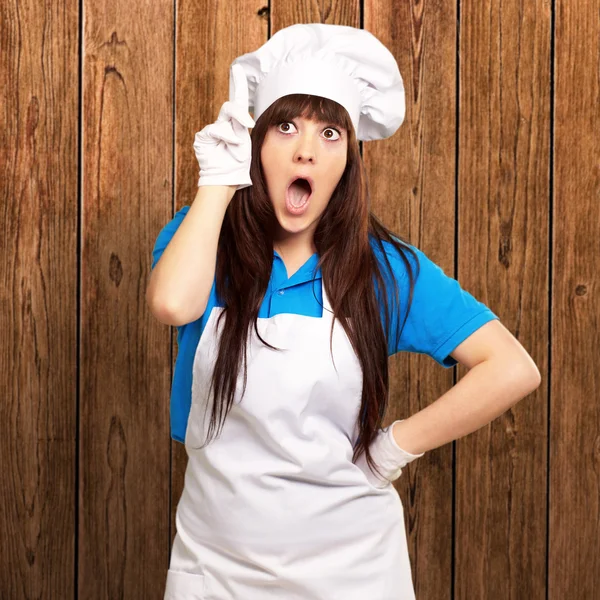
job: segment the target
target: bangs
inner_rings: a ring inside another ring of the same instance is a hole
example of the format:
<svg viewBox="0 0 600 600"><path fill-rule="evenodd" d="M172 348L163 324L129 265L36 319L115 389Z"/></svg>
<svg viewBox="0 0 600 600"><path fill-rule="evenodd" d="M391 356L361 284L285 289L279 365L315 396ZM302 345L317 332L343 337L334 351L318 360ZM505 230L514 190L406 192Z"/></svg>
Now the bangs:
<svg viewBox="0 0 600 600"><path fill-rule="evenodd" d="M290 94L277 100L273 108L269 122L269 126L276 125L284 121L289 121L301 117L345 129L349 132L352 127L352 124L346 109L338 103L332 100L318 96L302 94Z"/></svg>

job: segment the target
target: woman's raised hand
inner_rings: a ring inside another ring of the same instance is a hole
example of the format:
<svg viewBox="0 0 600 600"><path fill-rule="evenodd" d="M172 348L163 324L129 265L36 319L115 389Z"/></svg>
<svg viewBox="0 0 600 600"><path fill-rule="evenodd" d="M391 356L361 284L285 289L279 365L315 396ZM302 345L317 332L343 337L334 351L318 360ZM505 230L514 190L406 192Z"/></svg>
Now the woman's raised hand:
<svg viewBox="0 0 600 600"><path fill-rule="evenodd" d="M244 71L241 65L235 64L231 66L230 81L230 99L222 105L216 122L208 125L195 134L193 147L200 169L198 186L220 185L235 186L237 190L253 185L249 173L252 150L249 129L256 124L248 112L248 87Z"/></svg>

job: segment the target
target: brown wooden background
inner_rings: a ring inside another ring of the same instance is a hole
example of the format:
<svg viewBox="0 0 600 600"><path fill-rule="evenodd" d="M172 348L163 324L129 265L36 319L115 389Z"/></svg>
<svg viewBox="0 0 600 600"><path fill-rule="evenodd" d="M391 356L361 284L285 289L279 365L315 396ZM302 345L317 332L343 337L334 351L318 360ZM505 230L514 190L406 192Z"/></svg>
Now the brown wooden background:
<svg viewBox="0 0 600 600"><path fill-rule="evenodd" d="M600 599L600 380L594 367L599 342L598 267L600 256L600 12L598 3L538 0L297 2L116 0L44 2L5 0L0 8L1 165L0 260L0 469L0 598L162 599L186 457L184 447L169 437L169 393L175 354L175 332L152 318L144 301L153 244L161 227L196 194L198 167L192 148L194 133L215 120L228 91L228 68L234 57L257 48L277 30L297 22L325 22L366 28L387 45L397 58L406 87L406 121L391 139L363 145L376 212L385 223L414 243L493 310L528 350L543 375L543 385L492 424L415 462L396 483L404 504L417 599ZM428 357L400 353L392 358L393 402L385 424L422 409L452 386L465 368L444 370Z"/></svg>

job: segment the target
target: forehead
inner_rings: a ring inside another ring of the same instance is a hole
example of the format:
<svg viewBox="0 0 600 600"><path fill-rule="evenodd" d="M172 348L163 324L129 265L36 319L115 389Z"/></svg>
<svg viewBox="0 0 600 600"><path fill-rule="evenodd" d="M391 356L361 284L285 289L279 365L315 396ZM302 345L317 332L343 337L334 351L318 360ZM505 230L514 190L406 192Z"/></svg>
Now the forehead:
<svg viewBox="0 0 600 600"><path fill-rule="evenodd" d="M328 125L333 123L333 121L321 120L322 119L312 118L306 118L301 116L297 116L292 119L295 121L307 123L313 123L321 125Z"/></svg>

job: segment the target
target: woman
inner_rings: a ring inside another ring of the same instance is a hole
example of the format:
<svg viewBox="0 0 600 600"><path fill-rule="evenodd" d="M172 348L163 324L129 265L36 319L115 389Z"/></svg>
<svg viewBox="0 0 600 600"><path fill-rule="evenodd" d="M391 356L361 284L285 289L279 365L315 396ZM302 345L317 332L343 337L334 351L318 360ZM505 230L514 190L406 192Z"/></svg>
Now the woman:
<svg viewBox="0 0 600 600"><path fill-rule="evenodd" d="M200 165L199 193L191 206L182 208L157 236L147 297L153 313L162 322L177 326L179 349L171 397L172 438L185 443L188 459L183 492L177 508L177 527L165 592L165 599L407 600L414 597L401 501L392 483L405 465L422 455L401 449L390 428L380 429L388 404L388 357L401 350L426 353L447 369L458 362L449 354L479 327L499 318L413 246L394 235L370 213L367 181L357 141L388 138L404 120L403 84L391 53L367 31L338 26L304 23L281 30L257 51L236 59L231 69L230 100L223 105L218 120L197 134L194 148ZM255 123L247 110L254 106Z"/></svg>

